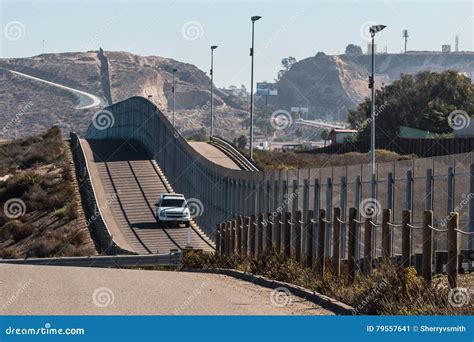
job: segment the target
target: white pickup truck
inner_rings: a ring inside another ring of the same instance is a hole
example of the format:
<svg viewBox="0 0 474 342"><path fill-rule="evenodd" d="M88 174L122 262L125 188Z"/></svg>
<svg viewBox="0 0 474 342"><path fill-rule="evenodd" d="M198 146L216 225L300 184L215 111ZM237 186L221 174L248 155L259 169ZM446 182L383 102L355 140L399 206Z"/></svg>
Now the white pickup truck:
<svg viewBox="0 0 474 342"><path fill-rule="evenodd" d="M157 209L156 212L156 216L158 223L158 227L160 228L169 224L177 225L184 224L186 228L190 226L191 217L189 209L185 198L183 194L169 193L164 193L160 195L160 199L156 204Z"/></svg>

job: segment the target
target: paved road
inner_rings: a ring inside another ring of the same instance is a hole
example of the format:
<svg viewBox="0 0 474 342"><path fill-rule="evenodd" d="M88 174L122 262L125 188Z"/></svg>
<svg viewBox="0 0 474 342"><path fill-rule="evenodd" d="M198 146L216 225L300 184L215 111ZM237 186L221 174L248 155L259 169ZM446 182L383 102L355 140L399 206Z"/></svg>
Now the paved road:
<svg viewBox="0 0 474 342"><path fill-rule="evenodd" d="M76 89L56 83L49 81L20 72L11 70L5 68L1 68L8 71L14 74L47 84L51 86L63 89L69 91L78 96L80 100L80 104L76 109L87 109L91 108L96 107L103 103L103 100L99 97L95 95Z"/></svg>
<svg viewBox="0 0 474 342"><path fill-rule="evenodd" d="M333 313L314 304L293 296L284 297L289 301L272 301L272 290L222 275L196 273L157 271L88 268L52 266L9 265L0 265L0 315L176 315L329 315ZM281 307L274 304L280 305L286 302L287 304Z"/></svg>
<svg viewBox="0 0 474 342"><path fill-rule="evenodd" d="M192 228L176 227L166 229L158 228L155 216L155 204L158 200L161 193L167 192L165 185L159 174L157 165L147 157L146 153L143 149L122 140L86 140L80 139L89 165L92 181L104 219L112 233L115 241L121 247L141 254L154 253L166 253L171 249L182 249L190 243L193 247L209 251L213 249L213 243L194 223Z"/></svg>
<svg viewBox="0 0 474 342"><path fill-rule="evenodd" d="M232 169L237 170L241 170L238 164L237 164L230 158L226 154L216 147L206 142L189 142L190 145L199 153L207 159L219 165Z"/></svg>

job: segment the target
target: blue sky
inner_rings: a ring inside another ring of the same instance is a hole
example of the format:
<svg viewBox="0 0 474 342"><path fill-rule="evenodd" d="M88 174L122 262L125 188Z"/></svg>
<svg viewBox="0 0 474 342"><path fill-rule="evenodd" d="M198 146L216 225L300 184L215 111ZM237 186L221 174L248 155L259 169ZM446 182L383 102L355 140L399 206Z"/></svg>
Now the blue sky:
<svg viewBox="0 0 474 342"><path fill-rule="evenodd" d="M220 46L215 52L215 82L219 87L233 85L249 85L250 61L249 52L251 33L250 17L257 14L263 17L256 25L256 46L255 77L257 81L272 81L280 67L281 59L291 55L299 60L314 55L319 51L331 54L343 53L347 44L354 43L362 46L365 52L367 43L365 29L372 22L382 23L388 26L376 40L380 51L387 47L388 52L400 52L403 48L402 29L409 29L408 49L421 50L440 50L442 44L451 44L454 50L454 36L459 34L460 50L474 50L474 6L472 1L394 1L390 0L368 1L130 1L0 1L0 21L2 30L0 50L0 57L24 57L41 53L44 38L46 52L82 51L102 47L106 50L121 50L143 55L157 55L191 63L208 72L210 60L209 46L215 44Z"/></svg>

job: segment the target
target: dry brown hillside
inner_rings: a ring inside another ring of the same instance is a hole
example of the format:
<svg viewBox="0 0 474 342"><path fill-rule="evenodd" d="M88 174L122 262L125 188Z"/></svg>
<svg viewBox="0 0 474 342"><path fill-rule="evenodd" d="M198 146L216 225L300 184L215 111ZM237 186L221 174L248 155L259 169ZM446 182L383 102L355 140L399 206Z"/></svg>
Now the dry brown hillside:
<svg viewBox="0 0 474 342"><path fill-rule="evenodd" d="M207 124L210 108L209 78L205 73L193 65L157 56L144 57L125 52L106 52L99 51L47 54L26 58L0 59L0 120L6 123L0 133L0 141L24 137L33 133L39 133L56 123L66 133L72 130L84 133L94 113L109 103L124 100L132 96L140 96L149 97L163 111L169 114L172 108L172 70L176 67L176 106L178 127L186 134L199 131ZM214 96L217 130L232 131L236 121L240 123L245 104L238 98L216 90ZM9 72L16 71L98 96L102 103L94 108L82 109L87 101L70 91L62 89Z"/></svg>
<svg viewBox="0 0 474 342"><path fill-rule="evenodd" d="M80 205L80 199L72 163L72 159L68 143L64 141L61 132L56 126L44 133L21 140L0 144L0 258L48 257L59 256L81 256L97 254L90 236L84 215Z"/></svg>
<svg viewBox="0 0 474 342"><path fill-rule="evenodd" d="M314 56L303 59L292 65L291 69L278 81L278 95L271 99L274 107L281 110L288 110L292 107L307 107L309 111L309 119L329 118L342 121L346 119L348 109L354 108L369 94L368 83L368 77L371 64L371 56L366 54L358 55L329 55L319 52ZM409 52L405 54L395 54L379 53L376 57L375 69L377 86L387 85L400 78L400 74L413 74L427 70L437 72L448 70L455 70L470 77L474 76L474 53L468 52L443 53L439 52Z"/></svg>

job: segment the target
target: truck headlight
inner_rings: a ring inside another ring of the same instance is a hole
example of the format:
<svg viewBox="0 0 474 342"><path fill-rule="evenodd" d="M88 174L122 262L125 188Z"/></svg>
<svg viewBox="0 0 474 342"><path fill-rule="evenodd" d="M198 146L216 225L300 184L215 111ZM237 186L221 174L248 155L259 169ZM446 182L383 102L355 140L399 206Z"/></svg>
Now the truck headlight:
<svg viewBox="0 0 474 342"><path fill-rule="evenodd" d="M158 216L162 217L166 217L166 213L164 212L160 212L160 215Z"/></svg>
<svg viewBox="0 0 474 342"><path fill-rule="evenodd" d="M190 212L188 211L184 211L183 216L186 218L190 218Z"/></svg>

